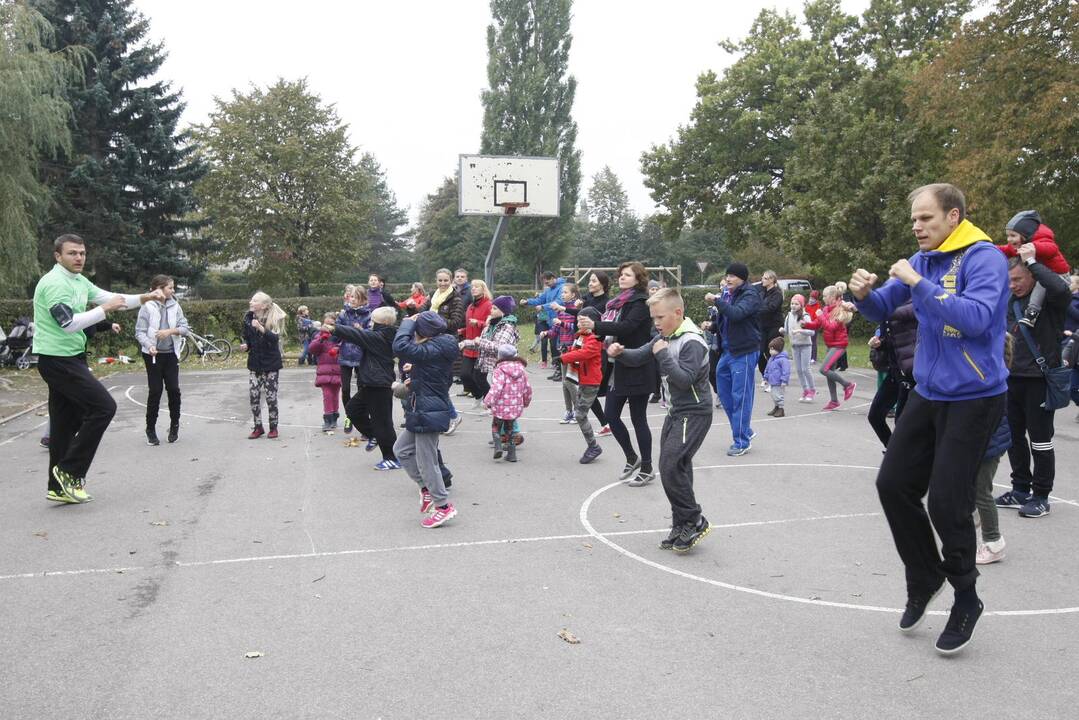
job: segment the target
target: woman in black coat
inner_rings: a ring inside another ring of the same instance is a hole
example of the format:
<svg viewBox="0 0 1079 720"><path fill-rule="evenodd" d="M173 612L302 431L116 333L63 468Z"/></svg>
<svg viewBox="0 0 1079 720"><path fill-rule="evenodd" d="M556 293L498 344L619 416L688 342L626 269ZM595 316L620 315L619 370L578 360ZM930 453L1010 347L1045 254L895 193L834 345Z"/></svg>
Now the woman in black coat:
<svg viewBox="0 0 1079 720"><path fill-rule="evenodd" d="M634 368L614 360L604 409L604 413L613 434L626 455L626 463L619 477L633 486L641 486L653 480L655 475L652 465L652 438L647 419L648 400L655 387L658 370L651 356L646 364ZM602 321L593 323L586 318L579 318L578 325L583 329L591 329L596 333L629 349L641 347L651 340L652 321L646 304L648 273L640 262L627 262L620 264L618 278L619 294L608 302ZM635 451L628 431L620 416L627 402L630 407L631 420L640 453Z"/></svg>

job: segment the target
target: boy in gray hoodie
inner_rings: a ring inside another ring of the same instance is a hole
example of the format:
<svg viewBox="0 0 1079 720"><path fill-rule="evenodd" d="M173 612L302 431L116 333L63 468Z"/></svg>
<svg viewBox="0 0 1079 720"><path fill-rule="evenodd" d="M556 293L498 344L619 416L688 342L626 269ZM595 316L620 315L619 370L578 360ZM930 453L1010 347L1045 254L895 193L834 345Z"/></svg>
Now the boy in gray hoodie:
<svg viewBox="0 0 1079 720"><path fill-rule="evenodd" d="M618 362L631 366L643 365L653 353L658 365L665 396L669 402L668 413L662 429L659 465L663 487L672 508L672 525L670 533L659 545L660 549L671 549L679 553L689 552L711 529L694 496L692 462L694 456L706 437L712 422L712 405L709 379L708 348L701 331L693 321L684 316L684 301L676 289L660 289L647 301L653 321L659 333L651 342L636 349L626 349L621 344L613 343L607 353Z"/></svg>

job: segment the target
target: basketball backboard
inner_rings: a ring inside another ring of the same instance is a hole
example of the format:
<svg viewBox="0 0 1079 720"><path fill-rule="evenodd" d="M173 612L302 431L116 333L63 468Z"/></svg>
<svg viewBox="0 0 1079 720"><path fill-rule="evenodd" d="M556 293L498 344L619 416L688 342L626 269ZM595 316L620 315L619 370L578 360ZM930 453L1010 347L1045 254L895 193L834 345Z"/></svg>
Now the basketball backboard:
<svg viewBox="0 0 1079 720"><path fill-rule="evenodd" d="M462 154L459 158L458 184L459 188L459 215L504 215L511 207L517 216L559 217L560 196L558 159L553 157L496 156Z"/></svg>

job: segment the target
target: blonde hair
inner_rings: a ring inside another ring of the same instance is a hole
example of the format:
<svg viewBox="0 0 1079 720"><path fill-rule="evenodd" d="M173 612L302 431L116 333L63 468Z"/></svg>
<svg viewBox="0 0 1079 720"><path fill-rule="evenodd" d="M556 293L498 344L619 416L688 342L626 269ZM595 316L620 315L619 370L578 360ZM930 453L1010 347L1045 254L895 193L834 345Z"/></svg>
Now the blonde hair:
<svg viewBox="0 0 1079 720"><path fill-rule="evenodd" d="M323 323L335 324L337 315L333 312L325 312L323 318Z"/></svg>
<svg viewBox="0 0 1079 720"><path fill-rule="evenodd" d="M421 282L414 282L411 289L413 293L425 294L425 288Z"/></svg>
<svg viewBox="0 0 1079 720"><path fill-rule="evenodd" d="M304 305L300 305L297 309L298 314L306 313L310 311L309 310L308 306Z"/></svg>
<svg viewBox="0 0 1079 720"><path fill-rule="evenodd" d="M648 306L652 306L664 303L666 307L674 309L680 309L684 311L685 306L683 298L677 290L673 288L661 288L645 301Z"/></svg>
<svg viewBox="0 0 1079 720"><path fill-rule="evenodd" d="M493 296L485 281L478 279L471 280L471 286L480 286L482 290L480 296L489 300L493 300ZM475 300L476 295L473 291L473 296Z"/></svg>
<svg viewBox="0 0 1079 720"><path fill-rule="evenodd" d="M256 303L264 309L261 313L256 310L255 314L268 331L279 334L288 316L281 307L277 305L267 293L259 291L252 296L251 301Z"/></svg>
<svg viewBox="0 0 1079 720"><path fill-rule="evenodd" d="M392 325L397 318L397 314L394 308L387 306L383 306L375 309L371 314L370 318L373 323L385 325Z"/></svg>
<svg viewBox="0 0 1079 720"><path fill-rule="evenodd" d="M572 299L579 299L581 295L579 286L573 282L568 282L563 285L563 290L569 289Z"/></svg>
<svg viewBox="0 0 1079 720"><path fill-rule="evenodd" d="M839 288L840 283L825 287L822 291L822 298L831 304L833 300L838 300L829 312L829 316L835 321L847 325L853 320L853 313L842 305L842 297L843 293ZM843 285L845 290L845 282Z"/></svg>

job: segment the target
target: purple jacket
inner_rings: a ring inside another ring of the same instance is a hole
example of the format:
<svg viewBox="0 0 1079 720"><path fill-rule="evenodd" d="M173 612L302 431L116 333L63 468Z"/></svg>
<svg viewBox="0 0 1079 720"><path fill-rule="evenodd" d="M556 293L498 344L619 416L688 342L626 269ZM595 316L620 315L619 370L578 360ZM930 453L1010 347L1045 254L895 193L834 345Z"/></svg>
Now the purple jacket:
<svg viewBox="0 0 1079 720"><path fill-rule="evenodd" d="M767 363L763 376L769 385L780 386L788 385L790 380L791 366L789 357L785 351L782 351L770 357Z"/></svg>

